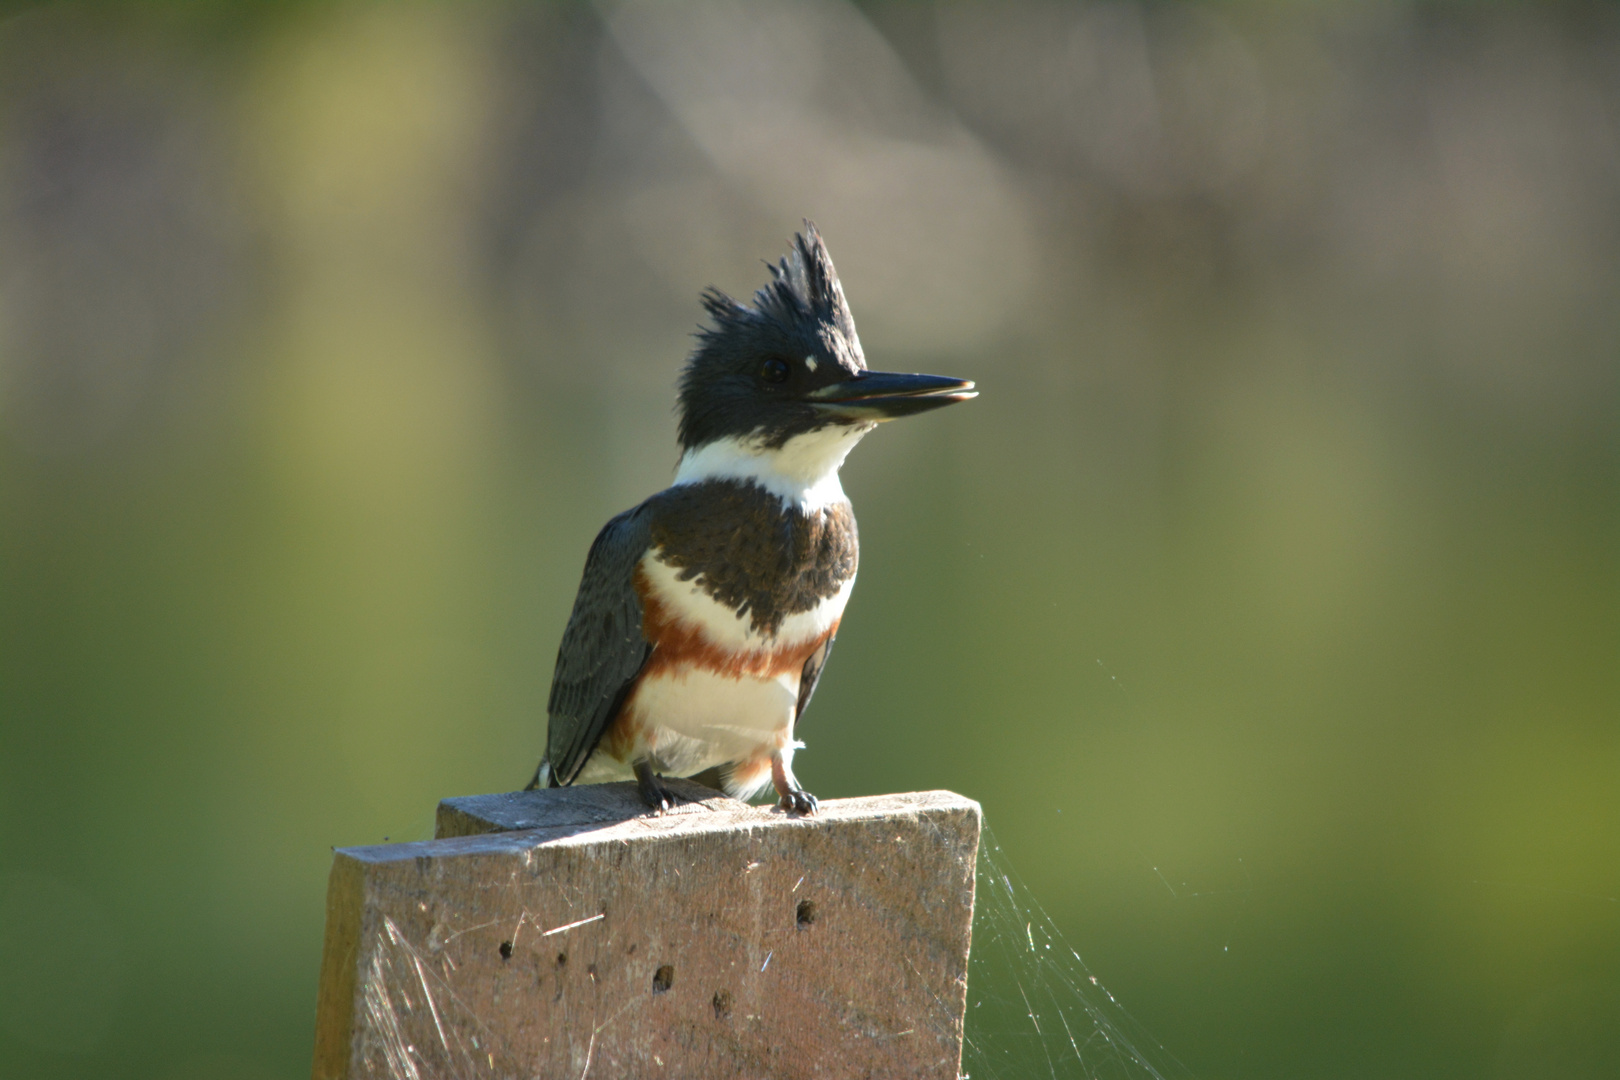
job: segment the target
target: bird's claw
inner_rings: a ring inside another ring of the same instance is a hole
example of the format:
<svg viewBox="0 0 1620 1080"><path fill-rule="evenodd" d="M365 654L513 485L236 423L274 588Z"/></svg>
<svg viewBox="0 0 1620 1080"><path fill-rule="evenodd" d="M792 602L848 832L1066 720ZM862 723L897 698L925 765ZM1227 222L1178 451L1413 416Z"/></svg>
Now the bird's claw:
<svg viewBox="0 0 1620 1080"><path fill-rule="evenodd" d="M661 814L673 810L678 802L682 801L680 796L663 783L650 767L636 766L635 773L642 799L652 810L654 814Z"/></svg>
<svg viewBox="0 0 1620 1080"><path fill-rule="evenodd" d="M819 803L815 796L805 790L800 789L787 792L781 795L778 804L779 809L791 813L796 813L804 815L812 815L816 813Z"/></svg>

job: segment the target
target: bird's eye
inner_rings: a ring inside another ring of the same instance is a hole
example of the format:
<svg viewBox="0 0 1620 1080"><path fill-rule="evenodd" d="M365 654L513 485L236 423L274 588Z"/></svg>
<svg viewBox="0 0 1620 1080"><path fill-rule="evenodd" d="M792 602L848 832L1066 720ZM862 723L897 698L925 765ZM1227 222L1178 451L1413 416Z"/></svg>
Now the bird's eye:
<svg viewBox="0 0 1620 1080"><path fill-rule="evenodd" d="M768 383L780 383L786 381L789 376L789 368L786 362L778 358L772 358L765 361L761 370L761 377Z"/></svg>

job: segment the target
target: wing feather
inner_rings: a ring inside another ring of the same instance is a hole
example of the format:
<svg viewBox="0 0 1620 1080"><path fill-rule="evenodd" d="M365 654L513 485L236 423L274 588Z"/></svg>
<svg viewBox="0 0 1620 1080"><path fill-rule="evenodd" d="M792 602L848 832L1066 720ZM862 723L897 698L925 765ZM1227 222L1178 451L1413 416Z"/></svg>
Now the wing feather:
<svg viewBox="0 0 1620 1080"><path fill-rule="evenodd" d="M646 504L613 518L601 531L590 549L577 598L560 646L548 706L549 719L546 760L550 763L549 785L565 786L574 780L618 712L653 648L643 634L642 605L634 587L634 570L650 546Z"/></svg>

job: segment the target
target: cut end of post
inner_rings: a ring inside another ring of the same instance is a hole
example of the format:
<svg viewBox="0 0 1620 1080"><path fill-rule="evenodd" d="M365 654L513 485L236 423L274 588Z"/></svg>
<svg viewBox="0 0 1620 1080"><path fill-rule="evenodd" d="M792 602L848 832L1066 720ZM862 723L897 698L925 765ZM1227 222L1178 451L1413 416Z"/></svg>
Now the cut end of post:
<svg viewBox="0 0 1620 1080"><path fill-rule="evenodd" d="M648 817L651 813L634 781L450 798L440 801L436 818L435 839L513 831L601 825ZM662 812L664 816L747 810L750 806L719 791L686 779L664 779L663 783L680 800L672 810Z"/></svg>

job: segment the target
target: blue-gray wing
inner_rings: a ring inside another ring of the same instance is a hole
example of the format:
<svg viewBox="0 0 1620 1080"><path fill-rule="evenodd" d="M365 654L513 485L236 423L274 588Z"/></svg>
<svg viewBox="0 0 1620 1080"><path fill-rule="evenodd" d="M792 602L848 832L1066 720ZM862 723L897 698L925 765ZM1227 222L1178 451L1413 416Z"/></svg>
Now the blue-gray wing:
<svg viewBox="0 0 1620 1080"><path fill-rule="evenodd" d="M549 720L546 757L550 787L572 783L629 694L653 647L643 635L643 609L634 585L634 571L650 546L645 504L612 519L599 534L590 549L577 598L560 647L548 704Z"/></svg>
<svg viewBox="0 0 1620 1080"><path fill-rule="evenodd" d="M807 659L802 669L795 719L801 717L809 703L818 683L836 636L830 635Z"/></svg>

